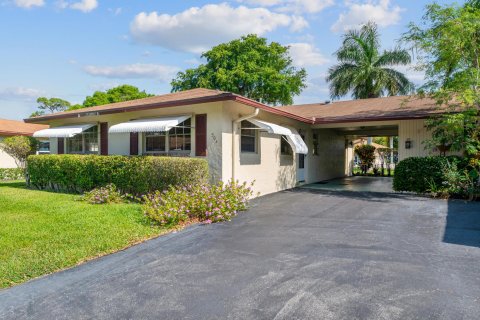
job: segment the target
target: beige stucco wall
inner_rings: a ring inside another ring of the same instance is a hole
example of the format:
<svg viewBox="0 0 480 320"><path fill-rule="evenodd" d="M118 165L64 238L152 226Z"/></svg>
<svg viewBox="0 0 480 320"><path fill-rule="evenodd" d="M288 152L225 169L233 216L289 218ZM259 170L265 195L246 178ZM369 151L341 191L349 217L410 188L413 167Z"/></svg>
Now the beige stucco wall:
<svg viewBox="0 0 480 320"><path fill-rule="evenodd" d="M17 168L14 158L13 158L2 150L0 150L0 168ZM0 136L0 144L6 138L1 136Z"/></svg>
<svg viewBox="0 0 480 320"><path fill-rule="evenodd" d="M422 142L427 139L431 138L431 134L426 130L425 125L425 119L418 119L416 120L403 120L399 121L399 149L398 147L399 161L400 161L409 157L420 156L427 156L433 154L432 150L426 150ZM405 143L407 139L410 139L412 145L410 149L405 149Z"/></svg>

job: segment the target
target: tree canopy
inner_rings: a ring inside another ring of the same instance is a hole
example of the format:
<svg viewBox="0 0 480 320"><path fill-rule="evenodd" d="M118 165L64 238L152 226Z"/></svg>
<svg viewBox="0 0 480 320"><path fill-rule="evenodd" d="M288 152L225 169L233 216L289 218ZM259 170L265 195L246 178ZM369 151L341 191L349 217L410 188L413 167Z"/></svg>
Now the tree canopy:
<svg viewBox="0 0 480 320"><path fill-rule="evenodd" d="M293 66L288 47L275 42L267 43L267 39L252 35L248 35L236 40L216 46L202 54L202 58L206 59L206 63L200 65L196 68L188 69L177 74L176 78L171 81L172 92L181 91L199 87L233 92L260 102L276 105L293 103L293 96L300 94L305 87L306 72L303 68L298 69Z"/></svg>
<svg viewBox="0 0 480 320"><path fill-rule="evenodd" d="M94 92L92 96L87 96L82 105L84 107L89 107L107 104L132 100L144 98L153 96L153 94L146 93L145 91L140 91L137 87L129 85L121 85L114 88L110 89L106 91L98 91Z"/></svg>
<svg viewBox="0 0 480 320"><path fill-rule="evenodd" d="M412 44L412 48L418 51L419 66L418 68L425 71L427 82L421 89L427 94L436 99L439 104L449 104L455 112L431 118L427 123L427 127L432 133L432 139L425 141L426 147L439 146L448 148L453 151L463 150L475 166L480 167L480 118L479 114L480 106L480 1L469 1L462 6L456 4L443 6L435 3L427 6L422 25L410 24L408 32L402 38Z"/></svg>
<svg viewBox="0 0 480 320"><path fill-rule="evenodd" d="M39 116L45 114L47 111L51 113L63 111L67 110L71 105L68 101L58 98L53 98L39 97L37 100L38 106L38 110L30 115L33 116Z"/></svg>
<svg viewBox="0 0 480 320"><path fill-rule="evenodd" d="M407 94L414 90L414 85L408 80L404 74L392 68L393 66L406 65L411 64L411 57L407 50L402 49L398 47L392 50L380 52L380 37L377 27L374 23L367 23L359 30L350 30L344 36L342 46L335 54L339 63L328 70L327 82L330 82L330 94L332 99L337 99L351 92L354 99L376 98L385 95L391 96L401 94Z"/></svg>
<svg viewBox="0 0 480 320"><path fill-rule="evenodd" d="M92 96L87 96L82 104L71 105L71 103L65 100L58 98L51 98L41 97L36 100L39 103L38 110L32 113L30 117L40 116L45 114L45 111L54 112L58 112L68 110L72 110L118 102L120 102L138 99L149 97L154 95L145 92L134 86L130 85L121 85L105 91L95 91Z"/></svg>

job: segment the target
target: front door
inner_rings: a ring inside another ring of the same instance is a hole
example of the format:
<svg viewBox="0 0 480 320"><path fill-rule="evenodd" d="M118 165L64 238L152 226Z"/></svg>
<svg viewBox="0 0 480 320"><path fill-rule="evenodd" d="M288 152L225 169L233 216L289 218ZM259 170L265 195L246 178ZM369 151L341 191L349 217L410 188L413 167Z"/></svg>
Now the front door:
<svg viewBox="0 0 480 320"><path fill-rule="evenodd" d="M305 180L305 155L303 154L297 154L297 181L300 182L304 182ZM305 141L305 139L304 135L301 134L302 139Z"/></svg>

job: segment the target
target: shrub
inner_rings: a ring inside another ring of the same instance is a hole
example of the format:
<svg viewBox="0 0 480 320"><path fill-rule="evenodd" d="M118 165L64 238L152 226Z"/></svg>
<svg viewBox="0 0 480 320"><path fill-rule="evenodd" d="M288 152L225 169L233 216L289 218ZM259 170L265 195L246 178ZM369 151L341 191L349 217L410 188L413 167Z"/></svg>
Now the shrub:
<svg viewBox="0 0 480 320"><path fill-rule="evenodd" d="M432 189L432 185L439 186L446 180L444 168L447 163L453 164L463 170L468 164L466 159L456 156L442 157L444 156L432 156L430 157L414 157L408 158L399 162L396 167L394 176L393 185L394 190L399 191L407 191L419 193L426 193Z"/></svg>
<svg viewBox="0 0 480 320"><path fill-rule="evenodd" d="M24 169L20 168L0 168L0 181L19 180L24 179Z"/></svg>
<svg viewBox="0 0 480 320"><path fill-rule="evenodd" d="M104 187L96 188L86 193L82 196L81 200L89 202L91 204L117 203L122 202L124 198L118 190L114 184L109 184Z"/></svg>
<svg viewBox="0 0 480 320"><path fill-rule="evenodd" d="M144 194L158 190L163 190L171 186L184 186L190 184L202 184L208 180L208 164L205 159L191 158L128 156L71 155L36 155L28 157L27 164L27 174L29 178L29 185L39 189L48 189L78 193L87 191L113 183L120 192L136 195Z"/></svg>
<svg viewBox="0 0 480 320"><path fill-rule="evenodd" d="M375 147L371 145L359 145L357 146L356 146L354 151L358 156L361 162L361 166L364 174L366 174L368 170L373 164L375 160Z"/></svg>
<svg viewBox="0 0 480 320"><path fill-rule="evenodd" d="M206 223L212 223L222 221L229 220L240 211L246 210L250 198L253 194L252 188L245 183L231 182L224 184L221 182L214 185L205 184L197 185L191 185L184 187L171 187L163 192L157 191L143 197L144 202L143 209L146 216L160 225L174 225L189 219L197 219Z"/></svg>
<svg viewBox="0 0 480 320"><path fill-rule="evenodd" d="M26 160L28 156L34 154L37 150L39 145L39 141L33 137L21 136L13 136L4 139L0 144L0 149L11 156L19 167L24 168Z"/></svg>

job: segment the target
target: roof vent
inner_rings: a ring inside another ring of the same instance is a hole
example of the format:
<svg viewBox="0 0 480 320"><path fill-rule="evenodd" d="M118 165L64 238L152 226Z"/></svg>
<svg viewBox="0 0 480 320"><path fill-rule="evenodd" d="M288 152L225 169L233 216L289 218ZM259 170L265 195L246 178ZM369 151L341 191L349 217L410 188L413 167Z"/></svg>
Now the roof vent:
<svg viewBox="0 0 480 320"><path fill-rule="evenodd" d="M332 101L330 100L325 100L325 104L327 105L332 103Z"/></svg>

